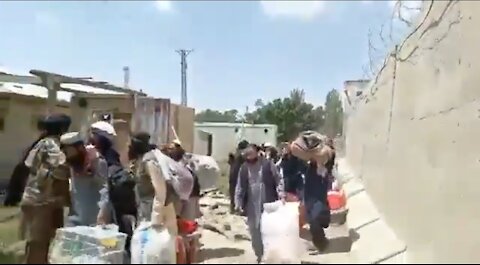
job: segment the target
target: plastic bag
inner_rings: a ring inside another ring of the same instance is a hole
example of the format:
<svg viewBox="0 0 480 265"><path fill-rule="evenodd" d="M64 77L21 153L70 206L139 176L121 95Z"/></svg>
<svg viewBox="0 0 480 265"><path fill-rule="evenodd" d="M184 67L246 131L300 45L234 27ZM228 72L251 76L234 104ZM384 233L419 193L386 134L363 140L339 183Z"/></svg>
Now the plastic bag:
<svg viewBox="0 0 480 265"><path fill-rule="evenodd" d="M199 181L201 191L209 190L215 188L216 188L220 174L220 169L217 163L213 157L209 156L200 155L194 154L187 154L186 157L191 167L197 176Z"/></svg>
<svg viewBox="0 0 480 265"><path fill-rule="evenodd" d="M266 263L271 264L301 264L301 257L304 251L304 246L302 240L301 242L299 227L299 202L288 202L284 205L281 201L277 201L278 202L264 204L264 210L261 221L261 230L264 247L264 258Z"/></svg>
<svg viewBox="0 0 480 265"><path fill-rule="evenodd" d="M134 231L131 243L131 264L176 264L176 256L175 239L166 228L153 228L150 222L141 222L137 229Z"/></svg>
<svg viewBox="0 0 480 265"><path fill-rule="evenodd" d="M104 227L97 227L77 226L57 229L55 237L50 248L49 259L49 264L119 264L123 263L126 234L120 233L116 225L109 225Z"/></svg>

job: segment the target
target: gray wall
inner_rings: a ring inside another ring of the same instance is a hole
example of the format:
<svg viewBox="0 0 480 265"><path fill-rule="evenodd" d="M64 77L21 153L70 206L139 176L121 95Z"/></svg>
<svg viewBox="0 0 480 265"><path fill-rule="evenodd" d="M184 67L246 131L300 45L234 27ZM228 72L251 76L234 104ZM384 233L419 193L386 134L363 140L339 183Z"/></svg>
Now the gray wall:
<svg viewBox="0 0 480 265"><path fill-rule="evenodd" d="M395 59L391 57L368 98L347 121L346 144L348 162L363 179L368 191L380 211L398 235L408 246L407 259L411 262L480 262L480 86L480 2L472 1L452 2L436 1L422 26L406 42ZM427 2L423 17L427 12L430 2Z"/></svg>

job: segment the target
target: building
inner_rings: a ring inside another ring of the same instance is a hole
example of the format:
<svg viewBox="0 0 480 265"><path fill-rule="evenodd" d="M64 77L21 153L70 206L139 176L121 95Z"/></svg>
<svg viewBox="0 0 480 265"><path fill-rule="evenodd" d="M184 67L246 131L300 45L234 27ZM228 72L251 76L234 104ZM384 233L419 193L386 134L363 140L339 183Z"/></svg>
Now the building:
<svg viewBox="0 0 480 265"><path fill-rule="evenodd" d="M273 145L277 145L277 126L272 124L253 124L231 123L203 122L199 123L195 123L194 136L194 153L204 155L210 155L220 162L226 161L230 152L234 152L238 143L244 139L252 143L261 144L267 142L271 143Z"/></svg>
<svg viewBox="0 0 480 265"><path fill-rule="evenodd" d="M21 158L25 149L40 135L37 126L39 120L48 110L47 101L48 93L47 88L36 85L5 82L0 84L0 144L1 148L0 159L0 184L4 183L10 176L14 167ZM63 113L71 115L70 101L72 97L73 92L59 91L57 94L57 101L53 110L58 113ZM100 89L88 88L75 86L75 90L80 92L89 91L88 93L112 93L112 91L107 91ZM72 84L62 84L62 86L68 87Z"/></svg>
<svg viewBox="0 0 480 265"><path fill-rule="evenodd" d="M110 113L115 122L120 122L115 126L117 133L117 147L123 155L122 160L125 164L130 132L135 131L142 131L150 133L152 143L159 145L169 142L178 137L181 141L183 146L187 152L192 152L194 139L193 133L195 109L172 103L170 99L166 99L146 97L137 97L135 98L130 95L113 95L81 94L72 98L71 104L72 118L74 122L71 129L76 130L85 131L90 123L95 120L98 113ZM122 120L125 125L120 125Z"/></svg>
<svg viewBox="0 0 480 265"><path fill-rule="evenodd" d="M2 152L0 154L0 189L9 178L15 165L19 162L25 149L38 137L39 133L37 126L39 118L50 112L60 112L68 114L72 117L71 130L85 132L91 122L95 121L100 114L110 113L114 120L113 123L117 131L116 145L122 158L122 162L127 163L127 153L130 131L146 131L152 135L152 143L161 144L173 140L177 135L188 152L193 150L193 135L194 109L171 103L169 99L156 99L148 96L141 92L112 85L106 82L93 81L89 78L75 78L36 70L32 70L30 75L17 75L10 73L0 72L0 144Z"/></svg>

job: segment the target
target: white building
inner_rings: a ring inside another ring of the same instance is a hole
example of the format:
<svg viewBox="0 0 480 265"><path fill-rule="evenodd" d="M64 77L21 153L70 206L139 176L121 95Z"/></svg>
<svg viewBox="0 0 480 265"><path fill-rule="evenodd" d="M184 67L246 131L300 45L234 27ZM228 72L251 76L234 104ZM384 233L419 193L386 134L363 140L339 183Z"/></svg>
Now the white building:
<svg viewBox="0 0 480 265"><path fill-rule="evenodd" d="M210 155L218 161L226 161L230 152L234 152L239 142L244 139L251 143L260 144L267 142L276 145L277 131L277 126L272 124L253 124L231 123L203 122L199 123L195 123L194 136L194 154Z"/></svg>

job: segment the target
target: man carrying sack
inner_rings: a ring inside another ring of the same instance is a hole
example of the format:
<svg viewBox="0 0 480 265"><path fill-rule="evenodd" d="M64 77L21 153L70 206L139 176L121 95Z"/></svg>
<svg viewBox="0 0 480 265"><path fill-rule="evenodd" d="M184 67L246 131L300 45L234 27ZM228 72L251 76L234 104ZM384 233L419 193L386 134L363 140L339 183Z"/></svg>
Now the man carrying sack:
<svg viewBox="0 0 480 265"><path fill-rule="evenodd" d="M328 227L330 223L330 210L328 202L328 192L331 187L331 180L326 167L327 162L333 157L333 150L326 144L326 137L314 131L308 131L300 134L298 138L291 144L291 151L293 155L305 161L309 161L305 175L305 184L303 202L308 223L310 227L310 232L314 246L320 251L324 251L328 245L328 240L325 235L324 228Z"/></svg>

